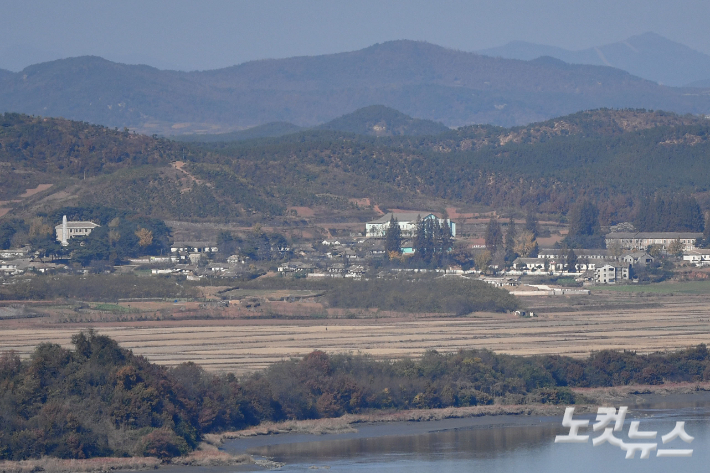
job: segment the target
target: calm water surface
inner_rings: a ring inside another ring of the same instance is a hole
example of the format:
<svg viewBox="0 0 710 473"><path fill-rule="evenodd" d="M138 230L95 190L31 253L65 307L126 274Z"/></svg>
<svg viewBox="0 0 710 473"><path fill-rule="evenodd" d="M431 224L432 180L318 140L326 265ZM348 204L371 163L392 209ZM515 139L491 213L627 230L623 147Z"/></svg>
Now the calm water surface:
<svg viewBox="0 0 710 473"><path fill-rule="evenodd" d="M281 435L230 441L225 444L225 450L236 453L248 453L287 463L278 471L299 472L326 469L330 471L348 472L404 471L408 473L427 472L524 472L528 473L595 472L687 472L710 471L710 399L674 397L673 403L666 400L643 406L630 406L623 431L614 434L626 442L634 442L627 437L630 421L641 420L640 430L657 430L659 448L694 449L692 458L656 458L654 451L649 459L625 459L625 451L607 444L593 448L591 440L599 434L591 431L588 444L554 444L555 435L568 433L561 425L561 417L537 418L510 416L364 426L359 428L357 433L319 436L311 435ZM676 421L686 421L686 433L696 437L692 443L687 444L678 439L664 446L659 438L673 429ZM218 473L236 470L222 467L183 471Z"/></svg>

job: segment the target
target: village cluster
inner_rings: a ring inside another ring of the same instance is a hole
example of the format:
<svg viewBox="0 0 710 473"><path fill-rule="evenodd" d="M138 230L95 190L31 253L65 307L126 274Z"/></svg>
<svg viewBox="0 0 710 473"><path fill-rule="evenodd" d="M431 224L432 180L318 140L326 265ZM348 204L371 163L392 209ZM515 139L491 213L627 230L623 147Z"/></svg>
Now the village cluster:
<svg viewBox="0 0 710 473"><path fill-rule="evenodd" d="M447 228L455 245L464 245L472 254L486 250L484 245L471 243L471 239L457 238L457 223L450 219L427 212L388 213L377 219L366 223L360 232L339 237L307 242L301 241L269 250L277 256L266 261L255 261L237 251L233 254L223 254L216 241L176 241L171 245L170 254L134 258L121 270L146 269L153 275L185 275L190 281L206 277L237 277L259 268L294 277L317 278L347 278L360 279L369 274L382 275L387 272L415 271L478 275L489 283L500 286L516 286L522 277L564 275L584 284L616 284L634 281L634 271L647 267L660 255L673 254L678 263L697 266L710 265L710 250L696 247L696 240L703 238L703 233L661 232L636 232L628 223L612 227L605 238L606 249L574 249L575 263L569 264L569 250L561 248L540 248L533 256L519 257L506 266L492 264L483 270L474 266L463 267L452 260L443 268L415 268L386 266L381 263L387 256L385 237L392 220L396 221L400 228L401 242L400 255L404 258L413 256L416 251L413 243L418 221L432 220ZM11 277L34 271L41 273L66 269L71 266L71 260L53 260L39 257L30 246L0 251L0 276ZM56 240L66 247L71 239L87 237L99 225L85 221L69 221L65 218L55 228ZM536 290L554 290L541 284Z"/></svg>

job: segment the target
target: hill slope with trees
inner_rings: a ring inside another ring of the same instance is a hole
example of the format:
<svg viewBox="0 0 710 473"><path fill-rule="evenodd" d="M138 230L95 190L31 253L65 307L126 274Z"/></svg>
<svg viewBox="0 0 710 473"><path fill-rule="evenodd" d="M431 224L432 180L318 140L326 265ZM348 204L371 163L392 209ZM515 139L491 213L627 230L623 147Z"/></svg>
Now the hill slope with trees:
<svg viewBox="0 0 710 473"><path fill-rule="evenodd" d="M248 224L266 219L286 218L289 206L321 207L365 219L374 215L373 210L359 209L347 199L366 199L386 207L420 205L437 198L453 203L522 208L533 207L537 212L565 214L575 202L585 198L598 203L602 225L634 219L642 199L657 193L695 193L704 209L709 206L704 193L710 190L710 122L703 118L640 110L595 110L516 128L485 126L465 127L435 135L413 136L369 136L339 131L313 129L280 137L233 142L181 143L72 121L8 114L0 118L0 176L5 184L0 190L0 199L12 210L7 217L52 211L63 206L104 206L153 218L201 221L243 221Z"/></svg>

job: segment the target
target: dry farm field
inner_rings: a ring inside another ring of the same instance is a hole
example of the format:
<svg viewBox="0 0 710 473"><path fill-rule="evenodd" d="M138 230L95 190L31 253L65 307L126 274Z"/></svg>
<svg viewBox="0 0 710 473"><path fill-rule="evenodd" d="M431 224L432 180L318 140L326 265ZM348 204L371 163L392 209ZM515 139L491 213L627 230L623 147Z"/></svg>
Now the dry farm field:
<svg viewBox="0 0 710 473"><path fill-rule="evenodd" d="M317 348L332 353L365 353L380 358L418 356L430 349L446 352L466 348L485 348L501 353L525 355L556 354L583 356L600 349L623 349L643 352L671 350L701 343L710 343L710 293L685 294L631 293L615 291L594 291L591 296L541 296L524 298L525 303L540 316L533 318L523 318L510 314L479 313L464 317L425 316L374 312L339 318L317 309L317 316L292 318L250 317L243 311L227 317L116 321L106 317L102 321L58 323L51 317L20 318L0 321L0 351L14 350L27 357L39 342L53 342L69 347L72 334L90 327L119 341L121 345L160 364L173 365L187 361L194 361L209 370L242 373L263 368L275 361L294 356L301 356ZM316 304L304 302L303 311Z"/></svg>

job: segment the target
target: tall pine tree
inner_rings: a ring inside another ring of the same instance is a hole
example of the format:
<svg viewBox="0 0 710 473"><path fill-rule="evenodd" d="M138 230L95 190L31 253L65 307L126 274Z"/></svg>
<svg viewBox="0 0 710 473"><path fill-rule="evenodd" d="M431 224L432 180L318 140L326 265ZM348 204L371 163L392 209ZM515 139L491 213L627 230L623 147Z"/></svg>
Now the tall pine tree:
<svg viewBox="0 0 710 473"><path fill-rule="evenodd" d="M423 259L426 252L426 233L425 222L422 220L420 215L418 215L415 225L415 233L414 238L413 247L415 254L415 258L419 259Z"/></svg>
<svg viewBox="0 0 710 473"><path fill-rule="evenodd" d="M486 231L485 238L485 244L488 250L494 255L497 251L503 244L503 234L500 225L496 219L492 217L489 221Z"/></svg>
<svg viewBox="0 0 710 473"><path fill-rule="evenodd" d="M508 226L505 237L505 260L507 264L511 264L515 260L516 256L515 248L517 233L514 220L512 215L509 220Z"/></svg>
<svg viewBox="0 0 710 473"><path fill-rule="evenodd" d="M388 255L395 253L398 255L401 254L401 243L402 245L401 229L398 222L396 218L392 215L388 226L385 233L385 249Z"/></svg>
<svg viewBox="0 0 710 473"><path fill-rule="evenodd" d="M533 238L537 238L539 234L539 227L538 220L536 216L532 207L531 206L528 210L526 215L525 230L533 234Z"/></svg>
<svg viewBox="0 0 710 473"><path fill-rule="evenodd" d="M576 265L578 261L578 258L576 254L573 249L570 248L566 256L566 268L567 272L576 272Z"/></svg>

